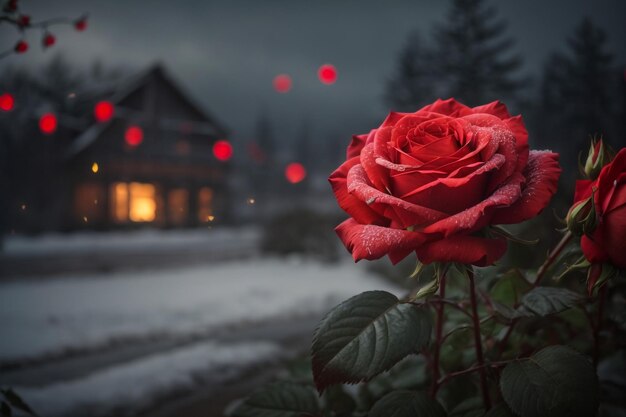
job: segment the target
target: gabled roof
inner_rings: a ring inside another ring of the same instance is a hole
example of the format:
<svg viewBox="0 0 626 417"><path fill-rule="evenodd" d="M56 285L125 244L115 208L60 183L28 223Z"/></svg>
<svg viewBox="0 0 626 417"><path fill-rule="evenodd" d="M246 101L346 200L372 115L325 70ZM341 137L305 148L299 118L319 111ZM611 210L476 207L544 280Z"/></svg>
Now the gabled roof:
<svg viewBox="0 0 626 417"><path fill-rule="evenodd" d="M106 87L95 94L102 99L107 99L117 106L116 111L116 118L128 116L137 116L138 112L118 106L128 97L145 86L149 82L155 78L170 85L180 100L190 107L199 117L200 121L179 120L171 119L162 119L158 121L159 126L165 130L176 129L183 123L193 132L216 136L226 136L227 130L212 116L194 101L167 72L161 63L157 63L146 70L130 77L124 81L120 82L113 86ZM66 157L70 158L78 154L95 142L100 135L107 129L112 121L104 123L93 123L74 139L67 150Z"/></svg>

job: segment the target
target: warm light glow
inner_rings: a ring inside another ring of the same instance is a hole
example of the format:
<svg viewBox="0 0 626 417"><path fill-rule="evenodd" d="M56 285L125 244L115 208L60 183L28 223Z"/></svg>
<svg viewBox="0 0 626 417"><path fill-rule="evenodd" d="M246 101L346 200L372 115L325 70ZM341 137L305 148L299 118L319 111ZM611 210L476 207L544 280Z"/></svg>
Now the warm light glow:
<svg viewBox="0 0 626 417"><path fill-rule="evenodd" d="M0 110L7 112L13 110L15 102L14 98L11 94L7 93L3 93L5 94L0 95Z"/></svg>
<svg viewBox="0 0 626 417"><path fill-rule="evenodd" d="M93 173L97 173L99 171L99 167L98 163L94 162L92 165L91 169Z"/></svg>
<svg viewBox="0 0 626 417"><path fill-rule="evenodd" d="M112 103L108 101L99 101L94 107L94 116L97 122L103 123L111 120L114 115L114 107Z"/></svg>
<svg viewBox="0 0 626 417"><path fill-rule="evenodd" d="M208 219L213 213L213 209L212 205L213 199L213 190L208 187L204 187L199 190L198 195L198 219L203 222L208 221Z"/></svg>
<svg viewBox="0 0 626 417"><path fill-rule="evenodd" d="M329 64L324 64L319 68L318 73L318 77L322 83L329 85L335 83L337 79L337 73L336 69L333 65Z"/></svg>
<svg viewBox="0 0 626 417"><path fill-rule="evenodd" d="M52 113L46 113L41 116L39 120L39 126L42 133L48 135L53 134L57 129L57 124L58 124L56 116Z"/></svg>
<svg viewBox="0 0 626 417"><path fill-rule="evenodd" d="M224 140L217 140L213 146L213 153L216 158L221 161L226 161L230 159L233 155L233 150L232 146L228 141Z"/></svg>
<svg viewBox="0 0 626 417"><path fill-rule="evenodd" d="M156 188L153 184L139 183L115 183L111 189L111 210L115 220L118 222L125 222L129 220L133 222L153 222L156 218L157 205L156 192Z"/></svg>
<svg viewBox="0 0 626 417"><path fill-rule="evenodd" d="M277 92L282 93L286 93L291 90L292 85L292 81L290 76L286 74L279 74L274 78L273 83L274 88Z"/></svg>
<svg viewBox="0 0 626 417"><path fill-rule="evenodd" d="M139 126L133 125L128 127L125 133L125 140L127 144L134 147L140 145L142 142L144 137L143 130Z"/></svg>
<svg viewBox="0 0 626 417"><path fill-rule="evenodd" d="M168 196L168 214L170 223L174 224L179 225L186 223L188 216L188 210L189 194L187 190L182 188L180 189L174 189L169 191Z"/></svg>
<svg viewBox="0 0 626 417"><path fill-rule="evenodd" d="M250 205L254 205L256 202L255 198L251 197L247 199L247 204Z"/></svg>
<svg viewBox="0 0 626 417"><path fill-rule="evenodd" d="M306 171L303 165L299 163L295 162L288 165L285 170L285 176L288 181L293 184L299 183L305 179L306 175Z"/></svg>

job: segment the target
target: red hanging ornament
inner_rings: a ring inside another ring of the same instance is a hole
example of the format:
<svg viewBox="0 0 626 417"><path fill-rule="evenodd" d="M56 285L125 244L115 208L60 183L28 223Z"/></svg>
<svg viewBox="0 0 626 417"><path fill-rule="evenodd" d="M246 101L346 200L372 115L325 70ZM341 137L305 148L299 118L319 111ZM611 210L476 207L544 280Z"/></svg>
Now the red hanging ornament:
<svg viewBox="0 0 626 417"><path fill-rule="evenodd" d="M30 16L26 15L20 15L17 21L19 27L24 28L30 26L31 19Z"/></svg>
<svg viewBox="0 0 626 417"><path fill-rule="evenodd" d="M333 65L329 64L324 64L319 68L318 73L318 77L322 83L327 85L334 84L337 79L337 73L336 69Z"/></svg>
<svg viewBox="0 0 626 417"><path fill-rule="evenodd" d="M19 54L24 53L28 50L29 46L27 42L22 40L21 40L15 45L14 50L15 52Z"/></svg>
<svg viewBox="0 0 626 417"><path fill-rule="evenodd" d="M144 136L143 130L139 126L133 125L128 127L125 133L125 140L127 144L134 147L139 145L142 143Z"/></svg>
<svg viewBox="0 0 626 417"><path fill-rule="evenodd" d="M87 20L86 16L75 21L74 26L77 31L83 31L87 29Z"/></svg>
<svg viewBox="0 0 626 417"><path fill-rule="evenodd" d="M288 181L293 184L298 183L302 181L306 178L306 170L303 165L297 162L292 163L288 164L285 170L285 176Z"/></svg>
<svg viewBox="0 0 626 417"><path fill-rule="evenodd" d="M94 116L97 122L102 123L107 122L113 118L115 110L113 104L108 101L99 101L94 107Z"/></svg>
<svg viewBox="0 0 626 417"><path fill-rule="evenodd" d="M3 93L5 94L0 95L0 110L7 112L13 110L15 102L14 98L11 94L7 93Z"/></svg>
<svg viewBox="0 0 626 417"><path fill-rule="evenodd" d="M42 41L44 48L48 48L52 46L56 43L56 37L53 35L49 33L46 33Z"/></svg>
<svg viewBox="0 0 626 417"><path fill-rule="evenodd" d="M226 140L219 140L214 143L213 148L213 153L216 158L217 159L224 162L229 160L233 155L233 149L231 144Z"/></svg>
<svg viewBox="0 0 626 417"><path fill-rule="evenodd" d="M40 117L39 121L39 125L40 129L43 134L48 135L53 134L57 129L58 124L57 117L52 113L45 113Z"/></svg>

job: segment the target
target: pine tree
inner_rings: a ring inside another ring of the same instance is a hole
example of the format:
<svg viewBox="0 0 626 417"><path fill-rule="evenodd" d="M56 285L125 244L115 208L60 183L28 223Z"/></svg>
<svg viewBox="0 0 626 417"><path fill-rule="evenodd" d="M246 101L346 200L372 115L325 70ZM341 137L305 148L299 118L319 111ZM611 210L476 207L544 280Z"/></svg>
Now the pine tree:
<svg viewBox="0 0 626 417"><path fill-rule="evenodd" d="M612 56L607 50L605 32L586 18L579 24L574 33L568 40L568 49L566 53L553 53L545 63L541 91L541 97L539 134L542 140L552 145L561 152L563 162L572 167L575 163L577 154L586 146L590 135L605 135L609 141L616 141L612 134L619 123L619 117L614 112L616 108L616 99L613 95L618 83L618 77L613 77Z"/></svg>
<svg viewBox="0 0 626 417"><path fill-rule="evenodd" d="M399 111L415 111L417 108L434 100L434 90L432 85L433 75L430 64L433 53L423 46L421 40L420 34L416 31L411 33L405 46L400 54L396 70L394 76L388 81L386 96L388 102L392 105L394 110Z"/></svg>
<svg viewBox="0 0 626 417"><path fill-rule="evenodd" d="M434 64L438 75L439 93L442 97L454 97L471 106L483 104L497 99L504 100L514 100L523 83L515 74L521 65L521 57L511 52L514 41L505 35L507 24L497 17L496 9L487 5L484 0L452 0L452 4L445 22L437 27L435 31L436 46Z"/></svg>

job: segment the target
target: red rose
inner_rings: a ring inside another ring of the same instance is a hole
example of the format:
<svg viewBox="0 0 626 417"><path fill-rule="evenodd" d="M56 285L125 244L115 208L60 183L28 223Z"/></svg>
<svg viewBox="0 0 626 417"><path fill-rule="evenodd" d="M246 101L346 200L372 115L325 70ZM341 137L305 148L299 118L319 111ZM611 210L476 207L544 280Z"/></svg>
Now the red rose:
<svg viewBox="0 0 626 417"><path fill-rule="evenodd" d="M598 219L594 230L581 238L581 247L586 258L592 263L601 263L608 262L621 269L626 269L626 147L616 155L613 161L603 167L596 181L586 180L577 181L576 186L575 203L590 197L593 189L595 207Z"/></svg>
<svg viewBox="0 0 626 417"><path fill-rule="evenodd" d="M491 264L501 257L506 249L506 240L499 238L490 238L479 232L488 225L517 223L535 216L546 206L555 192L560 171L557 154L547 151L528 151L528 135L520 116L511 117L503 103L495 102L472 109L450 98L436 101L414 113L391 113L380 127L365 135L355 135L347 151L347 160L329 178L338 203L351 217L336 228L337 233L356 261L363 259L377 259L387 254L394 264L415 250L421 262L450 261L482 266Z"/></svg>

